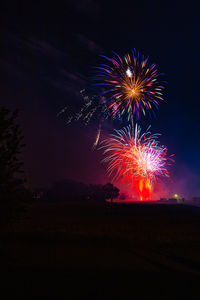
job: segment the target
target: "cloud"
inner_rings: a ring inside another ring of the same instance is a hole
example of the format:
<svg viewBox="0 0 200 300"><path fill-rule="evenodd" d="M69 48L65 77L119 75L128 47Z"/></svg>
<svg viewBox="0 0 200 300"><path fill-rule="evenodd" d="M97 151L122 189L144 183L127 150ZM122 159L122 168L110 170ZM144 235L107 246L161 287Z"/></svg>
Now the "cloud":
<svg viewBox="0 0 200 300"><path fill-rule="evenodd" d="M22 46L26 45L27 47L33 51L38 52L41 54L50 56L51 57L65 57L66 55L67 54L58 49L48 42L43 40L43 41L33 37L31 38L23 41Z"/></svg>
<svg viewBox="0 0 200 300"><path fill-rule="evenodd" d="M103 51L102 47L93 41L87 38L83 35L79 34L78 36L77 34L77 38L80 44L82 45L90 51L96 53L101 53Z"/></svg>
<svg viewBox="0 0 200 300"><path fill-rule="evenodd" d="M101 7L100 3L96 3L98 2L94 0L78 0L76 1L72 0L68 0L68 4L69 2L73 8L78 11L82 13L83 14L88 15L94 18L98 17L101 11Z"/></svg>
<svg viewBox="0 0 200 300"><path fill-rule="evenodd" d="M8 35L7 39L5 42L5 47L6 51L0 61L1 69L1 73L3 70L11 76L17 76L23 80L29 80L30 84L36 84L36 82L44 81L53 86L61 90L61 91L77 95L77 91L79 92L85 84L85 77L81 72L81 67L79 63L76 63L76 57L71 54L71 49L68 48L64 49L59 49L53 45L53 43L33 37L26 38L22 38L12 35Z"/></svg>

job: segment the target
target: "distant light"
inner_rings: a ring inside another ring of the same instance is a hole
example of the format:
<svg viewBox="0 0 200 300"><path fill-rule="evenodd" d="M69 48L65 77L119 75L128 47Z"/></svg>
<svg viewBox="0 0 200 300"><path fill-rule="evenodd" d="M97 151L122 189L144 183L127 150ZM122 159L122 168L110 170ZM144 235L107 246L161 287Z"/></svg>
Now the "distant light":
<svg viewBox="0 0 200 300"><path fill-rule="evenodd" d="M126 72L126 73L128 77L132 77L132 73L130 69L128 68Z"/></svg>
<svg viewBox="0 0 200 300"><path fill-rule="evenodd" d="M174 198L178 198L179 197L178 194L174 194Z"/></svg>

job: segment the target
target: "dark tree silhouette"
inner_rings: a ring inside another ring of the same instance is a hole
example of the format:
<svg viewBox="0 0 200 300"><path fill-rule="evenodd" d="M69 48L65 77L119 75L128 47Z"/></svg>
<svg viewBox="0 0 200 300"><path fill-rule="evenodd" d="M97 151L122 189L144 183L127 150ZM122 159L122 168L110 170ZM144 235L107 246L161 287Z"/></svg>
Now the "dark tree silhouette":
<svg viewBox="0 0 200 300"><path fill-rule="evenodd" d="M91 184L89 187L89 193L90 193L89 197L94 200L102 202L107 201L105 200L110 199L110 200L112 204L113 199L118 197L119 195L119 189L112 184L110 183L108 183L104 185L99 184L95 185L96 184Z"/></svg>
<svg viewBox="0 0 200 300"><path fill-rule="evenodd" d="M68 180L63 180L55 183L52 188L51 188L45 192L42 198L45 201L52 201L63 202L80 200L84 200L87 198L88 194L88 186L83 183L77 182L73 180L67 179Z"/></svg>
<svg viewBox="0 0 200 300"><path fill-rule="evenodd" d="M22 185L24 181L19 174L23 173L21 169L23 164L19 159L18 156L21 152L21 148L25 146L22 142L23 137L19 126L16 121L18 115L18 111L16 110L12 112L8 109L2 106L0 109L0 195L5 198L9 197L15 193Z"/></svg>
<svg viewBox="0 0 200 300"><path fill-rule="evenodd" d="M111 205L113 200L113 199L118 197L119 196L119 192L120 190L112 184L110 183L108 183L103 186L103 190L105 194L105 199L110 199Z"/></svg>
<svg viewBox="0 0 200 300"><path fill-rule="evenodd" d="M108 183L104 185L100 184L86 184L72 180L67 179L69 180L63 180L56 183L50 189L45 192L41 198L42 201L55 201L59 202L78 201L90 201L103 202L107 200L105 199L111 199L111 201L119 195L119 189L117 188L112 184Z"/></svg>

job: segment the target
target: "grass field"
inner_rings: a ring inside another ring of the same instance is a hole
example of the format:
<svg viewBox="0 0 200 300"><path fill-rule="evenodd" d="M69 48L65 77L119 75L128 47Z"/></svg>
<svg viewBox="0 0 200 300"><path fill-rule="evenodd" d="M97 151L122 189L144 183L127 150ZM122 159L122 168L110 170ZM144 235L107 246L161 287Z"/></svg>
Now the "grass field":
<svg viewBox="0 0 200 300"><path fill-rule="evenodd" d="M162 276L169 274L168 280L174 278L174 281L185 276L192 278L198 278L200 274L200 208L193 206L153 204L117 204L111 205L102 203L62 203L58 204L36 203L30 206L26 212L12 224L5 229L1 231L1 264L3 269L9 272L9 278L13 278L13 282L21 282L18 274L26 286L30 286L36 278L43 288L50 282L54 282L59 277L59 284L65 279L65 284L81 278L81 282L88 277L88 281L93 280L95 285L95 276L106 279L106 283L114 284L119 278L127 276L131 278L135 277L143 279L155 278L155 282L161 280ZM16 285L17 291L20 285ZM61 289L65 287L64 282Z"/></svg>

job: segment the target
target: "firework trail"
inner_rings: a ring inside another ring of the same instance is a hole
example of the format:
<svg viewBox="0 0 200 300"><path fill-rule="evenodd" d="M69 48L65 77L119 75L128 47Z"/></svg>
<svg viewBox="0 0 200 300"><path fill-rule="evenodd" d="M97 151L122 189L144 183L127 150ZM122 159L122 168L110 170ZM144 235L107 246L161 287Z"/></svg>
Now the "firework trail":
<svg viewBox="0 0 200 300"><path fill-rule="evenodd" d="M105 116L120 120L126 116L127 121L131 121L135 115L138 120L141 112L145 115L147 110L148 112L152 111L154 115L153 107L158 109L159 101L163 100L162 93L164 81L160 82L158 81L160 75L155 64L148 65L148 57L144 58L143 54L140 58L139 52L134 49L131 53L121 57L114 52L114 58L109 58L103 55L101 56L107 60L107 64L101 64L100 67L95 67L96 71L96 75L92 78L94 81L94 85L102 87L104 90L99 96L104 96L105 98L102 104Z"/></svg>
<svg viewBox="0 0 200 300"><path fill-rule="evenodd" d="M120 130L115 130L115 134L110 135L110 137L102 142L100 148L104 150L105 157L102 161L108 165L107 170L110 176L112 176L114 180L122 180L122 182L127 182L132 185L137 185L140 192L146 188L147 188L151 191L153 184L160 178L165 176L170 177L167 168L173 162L172 155L168 157L167 154L167 147L159 145L158 134L151 135L150 126L148 127L147 131L142 134L141 129L136 123L135 129L129 126Z"/></svg>
<svg viewBox="0 0 200 300"><path fill-rule="evenodd" d="M99 124L99 128L97 133L95 141L93 145L93 150L96 149L97 145L98 145L101 133L101 124Z"/></svg>

